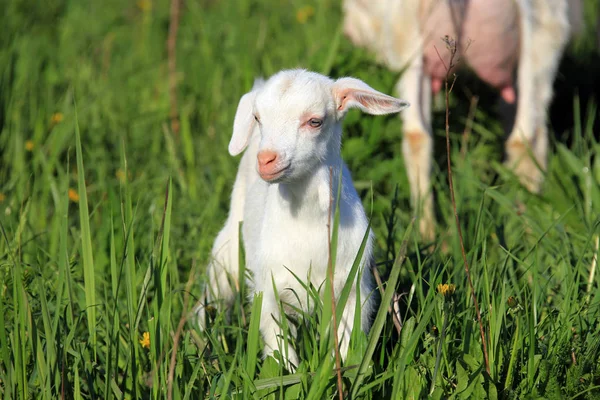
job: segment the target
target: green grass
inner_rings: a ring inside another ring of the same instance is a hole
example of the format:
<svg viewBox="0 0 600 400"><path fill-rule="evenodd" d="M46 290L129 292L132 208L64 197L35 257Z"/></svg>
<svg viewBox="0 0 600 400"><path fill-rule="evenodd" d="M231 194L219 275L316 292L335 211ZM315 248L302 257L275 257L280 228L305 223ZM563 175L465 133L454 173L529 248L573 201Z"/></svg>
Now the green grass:
<svg viewBox="0 0 600 400"><path fill-rule="evenodd" d="M317 304L316 311L297 320L298 338L294 343L302 362L295 374L289 374L272 358L261 360L258 327L260 296L251 304L242 293L229 318L218 312L207 331L200 333L193 320L185 321L199 298L212 242L225 219L237 161L226 153L236 104L258 75L268 76L281 69L301 66L334 76L353 75L390 94L398 77L377 64L368 52L354 48L341 34L340 1L214 0L184 1L177 43L177 95L181 130L177 136L170 129L166 40L169 20L169 1L159 0L86 2L71 0L5 2L1 15L0 58L0 396L11 399L100 398L206 398L338 398L330 326L331 305ZM477 321L464 270L451 207L443 151L443 109L434 112L438 159L433 173L439 226L435 243L422 243L411 226L408 183L400 150L401 126L398 117L368 117L353 111L346 119L343 151L376 233L376 259L383 277L391 279L383 298L388 299L393 288L402 294L403 331L398 335L383 303L370 336L355 332L342 373L345 395L354 398L506 398L591 399L600 397L600 274L589 276L600 233L600 144L593 129L598 117L594 101L567 99L576 121L567 131L556 133L543 194L533 196L522 189L501 163L502 129L483 93L464 155L460 148L469 105L459 88L451 100L452 159L458 210L487 342L490 372L486 373ZM591 26L569 50L569 57L583 63L598 60ZM455 283L455 295L445 298L435 290L439 283ZM586 19L592 22L600 7L592 0L586 1ZM309 5L315 11L304 24L297 20L297 11ZM562 85L570 85L569 75L559 75ZM457 87L470 81L460 74ZM310 296L317 297L317 288L307 287ZM139 343L148 331L149 346ZM468 90L485 92L481 85Z"/></svg>

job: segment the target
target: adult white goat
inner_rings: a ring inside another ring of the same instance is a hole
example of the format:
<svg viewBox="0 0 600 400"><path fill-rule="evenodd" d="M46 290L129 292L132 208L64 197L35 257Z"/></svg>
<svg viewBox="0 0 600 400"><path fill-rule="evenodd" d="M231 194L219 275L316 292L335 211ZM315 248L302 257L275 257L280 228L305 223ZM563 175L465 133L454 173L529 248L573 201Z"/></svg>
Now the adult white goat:
<svg viewBox="0 0 600 400"><path fill-rule="evenodd" d="M337 296L341 293L368 227L368 221L347 167L342 163L340 151L343 118L349 108L357 107L370 114L385 114L398 112L406 107L407 103L376 91L358 79L342 78L335 81L322 75L304 70L287 70L278 73L242 97L237 108L229 151L234 156L247 149L242 158L232 195L230 213L225 225L214 243L212 261L208 267L207 297L209 302L220 299L228 306L234 300L230 280L237 282L239 272L238 257L238 225L241 220L247 268L253 274L250 293L263 292L260 330L265 342L264 356L271 355L276 348L286 355L292 369L300 362L292 347L285 348L281 339L281 315L277 297L294 307L286 307L286 312L291 312L295 306L308 311L312 308L305 290L292 273L319 288L326 280L328 264L328 227L332 196L338 191L338 179L341 172L340 220L333 287ZM359 286L362 309L362 328L367 331L372 310L372 274L368 267L372 261L372 235L370 231L361 261L362 279ZM354 322L358 282L354 283L339 323L340 352L345 359ZM199 311L202 326L204 315L202 306Z"/></svg>
<svg viewBox="0 0 600 400"><path fill-rule="evenodd" d="M552 95L552 87L560 58L570 34L571 27L577 27L581 22L581 0L344 0L345 15L344 26L345 33L355 44L370 47L392 70L405 70L396 86L399 95L414 106L402 113L404 137L403 152L411 190L411 199L415 208L421 207L420 230L425 239L432 239L436 233L430 184L431 157L433 149L431 119L431 94L439 91L445 78L450 55L441 39L446 36L455 39L460 59L466 61L482 80L499 89L502 97L509 103L517 102L516 122L506 144L507 162L528 189L535 192L540 189L546 164L548 141L545 114ZM518 70L517 92L514 88L515 66Z"/></svg>

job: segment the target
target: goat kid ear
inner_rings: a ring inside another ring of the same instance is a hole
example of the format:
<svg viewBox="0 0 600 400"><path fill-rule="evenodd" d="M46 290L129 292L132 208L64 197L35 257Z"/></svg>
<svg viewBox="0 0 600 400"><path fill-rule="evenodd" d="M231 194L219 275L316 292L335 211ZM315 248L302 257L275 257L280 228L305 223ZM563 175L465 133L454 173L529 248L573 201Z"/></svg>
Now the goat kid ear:
<svg viewBox="0 0 600 400"><path fill-rule="evenodd" d="M333 92L336 103L338 116L340 118L351 108L358 108L367 114L378 115L396 113L406 108L410 105L407 101L401 100L377 91L358 79L346 77L338 79L333 85Z"/></svg>
<svg viewBox="0 0 600 400"><path fill-rule="evenodd" d="M256 94L254 90L242 96L239 102L233 125L233 133L228 148L229 153L233 156L240 154L247 147L251 135L256 123L253 113L253 105Z"/></svg>

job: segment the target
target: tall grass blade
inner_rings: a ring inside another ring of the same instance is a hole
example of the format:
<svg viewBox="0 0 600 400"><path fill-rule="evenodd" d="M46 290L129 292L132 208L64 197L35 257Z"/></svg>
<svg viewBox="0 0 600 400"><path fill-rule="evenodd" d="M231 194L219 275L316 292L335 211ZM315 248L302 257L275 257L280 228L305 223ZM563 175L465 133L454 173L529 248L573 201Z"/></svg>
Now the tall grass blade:
<svg viewBox="0 0 600 400"><path fill-rule="evenodd" d="M405 232L400 250L392 268L382 300L374 322L369 334L369 339L365 353L360 365L355 379L351 388L351 398L356 398L364 380L382 330L384 326L388 311L388 307L391 302L396 286L399 277L400 271L406 257L408 243L413 227L415 219L413 217Z"/></svg>
<svg viewBox="0 0 600 400"><path fill-rule="evenodd" d="M260 332L259 328L260 324L263 292L255 294L252 305L252 309L250 319L250 324L248 328L248 332L246 354L247 354L246 371L250 379L254 379L254 377L257 365L257 359L258 347ZM246 393L248 393L249 387L246 387Z"/></svg>
<svg viewBox="0 0 600 400"><path fill-rule="evenodd" d="M340 321L347 302L348 297L353 286L356 282L357 288L357 292L360 285L360 280L357 280L357 275L360 279L360 275L358 273L365 247L371 231L371 223L369 222L358 251L346 281L342 290L338 296L338 299L336 305L336 316L338 321ZM369 267L367 264L365 268Z"/></svg>
<svg viewBox="0 0 600 400"><path fill-rule="evenodd" d="M77 112L77 107L75 104L75 122L76 144L76 151L78 178L79 208L81 236L81 245L83 260L84 283L85 295L85 302L87 318L87 322L91 345L94 349L94 360L96 360L96 308L97 304L96 299L95 274L90 227L90 219L88 207L87 194L83 161L83 156Z"/></svg>

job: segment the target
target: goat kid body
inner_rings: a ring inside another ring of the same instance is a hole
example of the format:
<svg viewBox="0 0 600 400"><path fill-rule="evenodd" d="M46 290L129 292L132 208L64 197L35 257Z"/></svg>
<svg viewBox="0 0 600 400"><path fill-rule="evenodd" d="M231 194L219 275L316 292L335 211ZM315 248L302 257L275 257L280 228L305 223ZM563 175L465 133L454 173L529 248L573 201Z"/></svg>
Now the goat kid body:
<svg viewBox="0 0 600 400"><path fill-rule="evenodd" d="M371 272L373 237L360 199L353 185L349 171L341 159L341 123L347 110L355 106L371 114L398 112L408 104L376 91L361 81L351 78L342 78L336 81L301 69L280 72L242 97L235 117L233 134L229 147L230 154L237 155L245 149L232 194L230 214L213 247L213 258L208 267L207 301L212 302L222 300L227 308L234 300L231 282L236 285L239 273L238 250L238 226L241 221L247 268L252 274L251 294L263 292L260 329L265 342L264 355L271 355L278 348L287 361L288 368L292 369L300 363L292 346L285 348L280 325L283 318L277 297L283 302L285 314L293 314L295 307L310 312L314 305L299 279L321 289L327 277L329 255L329 235L335 210L333 200L338 191L338 177L342 173L339 206L340 219L333 287L338 296L347 280L365 234L367 241L360 263L362 280L354 283L338 326L341 356L345 359L355 318L356 302L359 294L362 308L361 325L366 332L373 307L372 292L374 288ZM198 310L201 327L206 316L201 306Z"/></svg>
<svg viewBox="0 0 600 400"><path fill-rule="evenodd" d="M296 276L306 284L310 282L314 287L323 289L327 276L329 255L328 242L335 209L329 200L335 197L340 166L334 159L318 168L313 175L293 184L279 183L271 184L258 179L249 191L244 212L245 217L243 234L247 257L247 269L252 272L251 293L263 292L263 314L261 320L261 330L267 347L265 355L270 355L273 349L283 349L278 340L280 329L274 322L282 319L273 286L277 287L277 295L285 305L286 313L293 314L293 308L298 307L307 312L312 312L314 305ZM347 166L342 166L342 188L339 205L340 215L334 282L334 293L340 295L368 227L368 222L360 200L355 190ZM366 245L360 263L361 267L368 267L363 272L359 288L363 309L362 328L367 332L369 318L373 305L372 291L374 287L369 267L372 261L372 232L369 231ZM357 295L357 289L355 285L351 290L342 318L338 323L338 333L341 338L341 354L347 354L351 331L353 326ZM298 365L298 358L290 347L287 351L287 357L292 364ZM330 186L330 168L334 171L332 185ZM326 303L331 299L323 299Z"/></svg>

